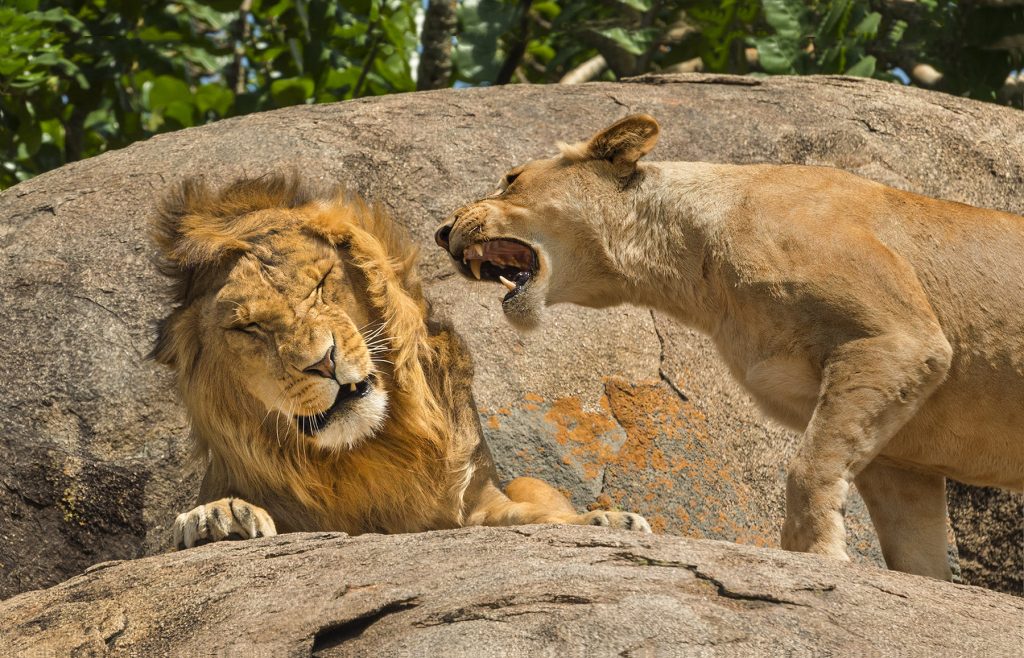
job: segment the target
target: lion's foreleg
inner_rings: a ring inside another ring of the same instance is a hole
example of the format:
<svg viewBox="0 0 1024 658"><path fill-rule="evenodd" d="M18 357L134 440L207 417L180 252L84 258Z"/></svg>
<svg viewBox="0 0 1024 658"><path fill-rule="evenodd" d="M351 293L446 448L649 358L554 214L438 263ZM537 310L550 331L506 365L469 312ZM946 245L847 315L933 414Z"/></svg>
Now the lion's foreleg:
<svg viewBox="0 0 1024 658"><path fill-rule="evenodd" d="M943 379L949 367L951 353L948 343L939 333L928 335L889 334L851 341L836 349L825 367L822 388L817 405L788 471L786 499L786 517L782 537L782 548L822 554L847 560L843 516L850 481L871 461L900 428L909 420Z"/></svg>
<svg viewBox="0 0 1024 658"><path fill-rule="evenodd" d="M942 475L922 473L880 463L876 460L866 466L856 477L856 485L867 506L881 546L886 563L890 569L947 580L952 576L948 561L947 546L947 512L945 488L945 479Z"/></svg>

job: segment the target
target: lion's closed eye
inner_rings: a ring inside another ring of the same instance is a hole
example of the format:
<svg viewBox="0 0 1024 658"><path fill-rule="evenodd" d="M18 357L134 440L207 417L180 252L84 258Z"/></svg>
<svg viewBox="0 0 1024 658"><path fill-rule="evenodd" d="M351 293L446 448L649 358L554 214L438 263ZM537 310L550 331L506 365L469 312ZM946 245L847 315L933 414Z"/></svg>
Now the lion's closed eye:
<svg viewBox="0 0 1024 658"><path fill-rule="evenodd" d="M329 276L334 270L333 264L320 279L314 291L317 297L317 301L320 303L324 303L323 292Z"/></svg>
<svg viewBox="0 0 1024 658"><path fill-rule="evenodd" d="M263 333L263 329L259 323L255 322L251 322L249 323L240 325L236 325L229 327L229 330L235 331L258 337Z"/></svg>

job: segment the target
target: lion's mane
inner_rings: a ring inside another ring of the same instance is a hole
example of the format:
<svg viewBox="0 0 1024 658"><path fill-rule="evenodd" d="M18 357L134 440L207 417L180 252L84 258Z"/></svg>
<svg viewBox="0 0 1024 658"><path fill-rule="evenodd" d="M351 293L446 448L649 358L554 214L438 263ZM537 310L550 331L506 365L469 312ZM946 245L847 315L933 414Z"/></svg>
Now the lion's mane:
<svg viewBox="0 0 1024 658"><path fill-rule="evenodd" d="M197 455L208 467L200 498L238 495L267 506L281 531L330 529L358 533L372 530L398 532L458 525L462 520L460 498L468 477L471 446L458 446L449 441L460 415L439 403L446 391L469 387L470 367L457 357L457 339L446 333L432 335L427 326L427 306L415 268L416 252L401 229L379 209L338 190L317 191L303 184L294 174L241 179L215 193L200 179L185 180L162 202L154 227L154 239L161 252L160 268L172 281L173 312L160 323L154 358L176 369L180 395L189 413ZM311 445L296 431L282 432L259 402L233 384L225 372L226 356L214 353L202 339L204 329L190 309L196 301L215 292L239 254L263 248L260 238L289 230L314 236L336 246L363 276L366 298L384 324L391 364L381 371L390 397L388 417L378 435L350 450L324 450Z"/></svg>

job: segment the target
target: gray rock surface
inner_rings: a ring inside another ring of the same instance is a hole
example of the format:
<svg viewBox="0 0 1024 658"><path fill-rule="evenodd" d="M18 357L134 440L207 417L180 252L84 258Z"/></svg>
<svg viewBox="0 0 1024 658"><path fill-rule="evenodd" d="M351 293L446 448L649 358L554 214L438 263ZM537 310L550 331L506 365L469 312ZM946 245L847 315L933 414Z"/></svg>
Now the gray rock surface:
<svg viewBox="0 0 1024 658"><path fill-rule="evenodd" d="M29 592L0 603L0 632L6 650L18 655L502 656L826 655L1009 656L1024 647L1024 600L988 590L825 560L819 557L713 541L612 531L600 528L524 526L512 529L478 528L398 536L323 534L296 534L261 540L223 543L139 560L104 564L48 590Z"/></svg>
<svg viewBox="0 0 1024 658"><path fill-rule="evenodd" d="M198 474L185 463L189 450L184 414L174 399L168 373L145 358L166 303L145 233L153 202L174 180L200 172L216 185L236 176L292 167L316 179L338 180L384 206L424 245L422 267L437 314L449 318L468 340L478 367L474 388L486 434L503 476L535 475L554 482L582 506L595 502L640 511L662 532L777 547L783 505L781 473L796 444L792 435L763 421L723 368L706 340L649 311L628 307L599 312L559 306L542 333L519 335L501 318L498 286L470 286L460 279L431 240L433 228L448 211L493 189L506 167L553 152L555 140L577 140L628 112L649 112L664 124L655 158L736 162L797 162L837 166L905 189L1024 214L1024 115L1019 111L875 81L829 77L752 79L694 75L609 84L450 90L293 108L235 119L159 137L42 175L0 194L0 597L58 582L101 560L133 558L165 549L173 516L192 503ZM1022 564L1020 546L993 545L988 538L1013 536L1022 526L1019 496L965 489L950 498L957 540L968 554L966 581L1020 591ZM857 560L879 564L877 544L862 506L855 497L849 515L851 550Z"/></svg>

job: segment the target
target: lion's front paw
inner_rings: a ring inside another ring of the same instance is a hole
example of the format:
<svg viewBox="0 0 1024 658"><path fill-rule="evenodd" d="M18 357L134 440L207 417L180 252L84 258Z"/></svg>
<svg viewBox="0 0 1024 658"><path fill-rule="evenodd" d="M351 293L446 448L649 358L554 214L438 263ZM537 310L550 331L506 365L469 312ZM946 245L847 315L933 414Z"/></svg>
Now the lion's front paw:
<svg viewBox="0 0 1024 658"><path fill-rule="evenodd" d="M598 510L580 515L580 524L610 527L631 530L648 533L652 532L650 525L644 517L635 513Z"/></svg>
<svg viewBox="0 0 1024 658"><path fill-rule="evenodd" d="M236 537L243 539L277 535L275 525L269 514L263 509L237 498L226 498L200 506L177 516L173 527L175 547L180 550L202 544Z"/></svg>

